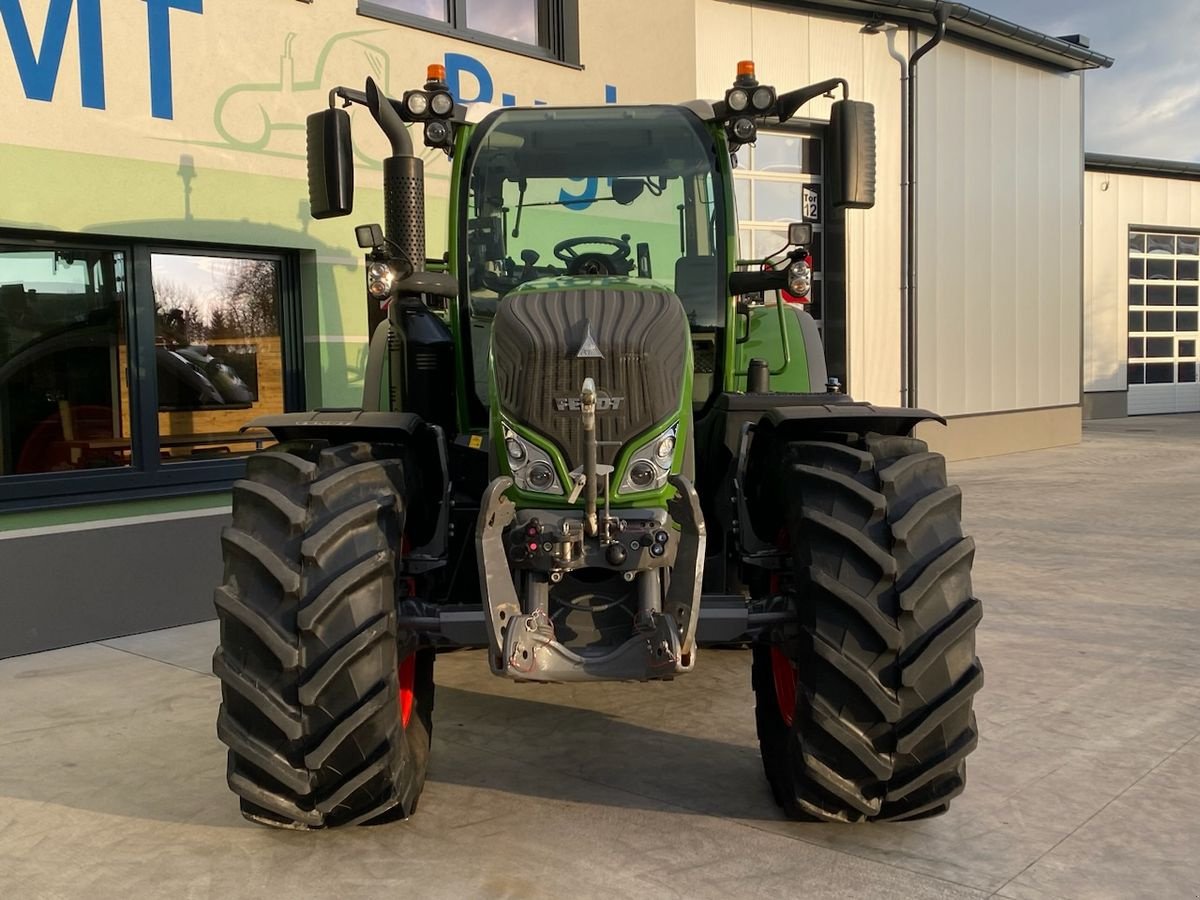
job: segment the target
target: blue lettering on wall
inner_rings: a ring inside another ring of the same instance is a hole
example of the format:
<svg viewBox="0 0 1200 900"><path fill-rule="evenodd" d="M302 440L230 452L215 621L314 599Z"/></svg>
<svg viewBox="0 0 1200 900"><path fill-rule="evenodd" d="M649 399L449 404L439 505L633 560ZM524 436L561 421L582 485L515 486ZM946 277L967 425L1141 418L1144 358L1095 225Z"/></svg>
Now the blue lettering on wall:
<svg viewBox="0 0 1200 900"><path fill-rule="evenodd" d="M172 9L199 14L203 14L203 0L145 0L147 7L151 108L152 117L173 120L173 93L170 24L170 13Z"/></svg>
<svg viewBox="0 0 1200 900"><path fill-rule="evenodd" d="M451 93L458 103L494 103L496 94L494 79L486 64L477 58L464 53L448 52L443 56L446 73L446 81ZM604 103L609 104L617 103L617 87L607 83L604 87ZM518 105L517 95L509 92L500 92L500 105L508 107ZM531 105L547 105L548 101L534 98ZM186 0L160 0L158 2L181 3ZM464 84L463 74L470 76L468 84Z"/></svg>
<svg viewBox="0 0 1200 900"><path fill-rule="evenodd" d="M444 58L447 85L458 103L487 102L493 102L495 94L494 82L491 73L482 61L467 54L447 52ZM560 190L559 200L567 209L582 210L587 208L596 200L598 189L598 179L594 177L570 179L583 183L579 193L574 194L564 189ZM604 90L604 102L611 105L617 103L617 86L605 83ZM507 107L517 106L517 95L507 92L500 92L500 105ZM474 81L474 89L469 96L464 93L463 77L464 73ZM535 106L546 105L547 101L535 98L532 102Z"/></svg>
<svg viewBox="0 0 1200 900"><path fill-rule="evenodd" d="M50 0L40 52L35 55L26 19L18 0L0 0L0 13L25 95L30 100L52 101L65 45L68 23L72 6L76 5L80 63L81 101L85 108L105 109L104 65L99 0Z"/></svg>
<svg viewBox="0 0 1200 900"><path fill-rule="evenodd" d="M103 42L100 0L50 0L40 51L35 54L27 21L19 0L0 0L0 14L25 95L30 100L52 101L63 54L72 7L76 11L80 64L81 102L85 108L106 109ZM151 112L155 118L173 119L173 99L170 13L172 9L199 14L203 13L203 0L145 0L147 7L148 47L150 78Z"/></svg>
<svg viewBox="0 0 1200 900"><path fill-rule="evenodd" d="M456 101L461 103L480 102L491 103L494 95L493 82L489 71L482 61L466 54L447 52L444 58L447 84ZM466 96L463 92L461 77L463 73L469 74L477 84L474 96Z"/></svg>

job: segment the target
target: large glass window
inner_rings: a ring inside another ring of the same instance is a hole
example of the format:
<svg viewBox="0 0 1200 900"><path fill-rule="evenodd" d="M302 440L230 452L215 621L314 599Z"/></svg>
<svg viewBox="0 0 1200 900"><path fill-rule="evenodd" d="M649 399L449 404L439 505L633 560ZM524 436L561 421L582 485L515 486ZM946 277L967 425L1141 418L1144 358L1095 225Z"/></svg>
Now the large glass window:
<svg viewBox="0 0 1200 900"><path fill-rule="evenodd" d="M577 13L578 0L360 0L358 8L361 14L438 31L452 31L467 39L485 43L497 39L503 44L522 45L557 59L573 63L578 62Z"/></svg>
<svg viewBox="0 0 1200 900"><path fill-rule="evenodd" d="M128 394L122 385L127 366L125 305L126 255L120 252L69 248L48 249L0 245L0 475L27 474L127 466L131 452Z"/></svg>
<svg viewBox="0 0 1200 900"><path fill-rule="evenodd" d="M0 503L61 495L110 496L112 491L148 491L160 485L201 487L238 477L236 457L265 445L266 432L241 433L242 426L255 416L304 407L297 353L286 341L285 318L297 315L291 261L285 256L237 251L219 253L135 244L122 247L0 236Z"/></svg>

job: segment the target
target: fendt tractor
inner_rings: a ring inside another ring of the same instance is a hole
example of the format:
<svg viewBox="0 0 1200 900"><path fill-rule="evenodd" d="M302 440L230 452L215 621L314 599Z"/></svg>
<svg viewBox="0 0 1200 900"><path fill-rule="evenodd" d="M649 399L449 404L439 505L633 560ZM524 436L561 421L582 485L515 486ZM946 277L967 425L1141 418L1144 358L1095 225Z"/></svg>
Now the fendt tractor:
<svg viewBox="0 0 1200 900"><path fill-rule="evenodd" d="M761 758L773 796L789 818L824 821L908 820L939 814L964 787L966 758L978 741L971 700L984 679L974 648L981 607L970 588L974 543L961 532L961 491L947 483L945 460L911 433L934 413L854 402L828 377L819 328L800 302L810 290L811 224L790 224L787 246L768 260L739 260L732 174L738 149L756 141L758 127L781 127L813 98L832 96L825 171L834 205L863 210L874 204L874 111L837 78L784 93L758 81L746 61L721 101L673 105L505 108L458 104L434 65L425 84L391 100L369 79L364 90L337 88L307 123L310 202L314 218L348 215L354 203L350 105L365 105L392 145L383 167L385 225L359 225L371 333L362 406L260 417L278 444L251 456L233 491L233 522L222 535L226 579L214 594L222 632L213 667L223 686L218 735L228 747L228 781L246 818L272 826L313 829L407 817L418 805L430 754L436 653L457 647L483 648L492 674L521 682L669 681L694 670L705 646L749 647ZM427 259L423 165L408 127L451 158L448 253ZM590 203L578 199L585 179L599 188Z"/></svg>

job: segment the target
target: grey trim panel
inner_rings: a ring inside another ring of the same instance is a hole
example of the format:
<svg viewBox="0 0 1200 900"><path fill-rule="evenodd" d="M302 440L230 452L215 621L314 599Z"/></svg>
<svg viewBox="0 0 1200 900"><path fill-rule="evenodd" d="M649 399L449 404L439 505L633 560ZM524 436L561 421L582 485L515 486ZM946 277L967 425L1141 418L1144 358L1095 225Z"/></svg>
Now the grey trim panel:
<svg viewBox="0 0 1200 900"><path fill-rule="evenodd" d="M1103 392L1085 392L1083 396L1082 411L1082 419L1087 420L1100 419L1123 418L1128 416L1128 391L1105 391Z"/></svg>
<svg viewBox="0 0 1200 900"><path fill-rule="evenodd" d="M83 535L65 532L0 541L0 571L5 572L5 588L0 594L0 658L213 619L212 589L222 580L220 529L231 521L227 514L156 521L118 527L92 529Z"/></svg>

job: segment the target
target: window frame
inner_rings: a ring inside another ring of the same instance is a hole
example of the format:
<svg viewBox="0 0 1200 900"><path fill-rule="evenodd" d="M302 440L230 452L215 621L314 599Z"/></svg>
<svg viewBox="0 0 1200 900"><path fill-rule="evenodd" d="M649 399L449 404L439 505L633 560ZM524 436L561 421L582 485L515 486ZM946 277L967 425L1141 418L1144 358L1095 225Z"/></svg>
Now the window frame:
<svg viewBox="0 0 1200 900"><path fill-rule="evenodd" d="M466 0L447 0L447 20L440 20L402 11L389 6L382 0L357 0L357 15L455 38L483 46L581 70L580 56L578 0L537 0L538 44L529 44L466 27Z"/></svg>
<svg viewBox="0 0 1200 900"><path fill-rule="evenodd" d="M0 475L0 513L157 497L223 492L245 473L245 456L228 459L175 460L165 464L160 455L157 378L129 379L131 465L95 470ZM305 410L304 352L301 322L300 259L296 250L240 247L228 244L195 243L0 229L0 246L18 246L50 250L66 248L125 254L126 278L124 308L128 370L157 372L155 353L156 327L154 312L151 255L158 253L268 260L279 262L280 339L283 362L283 390L285 411Z"/></svg>

